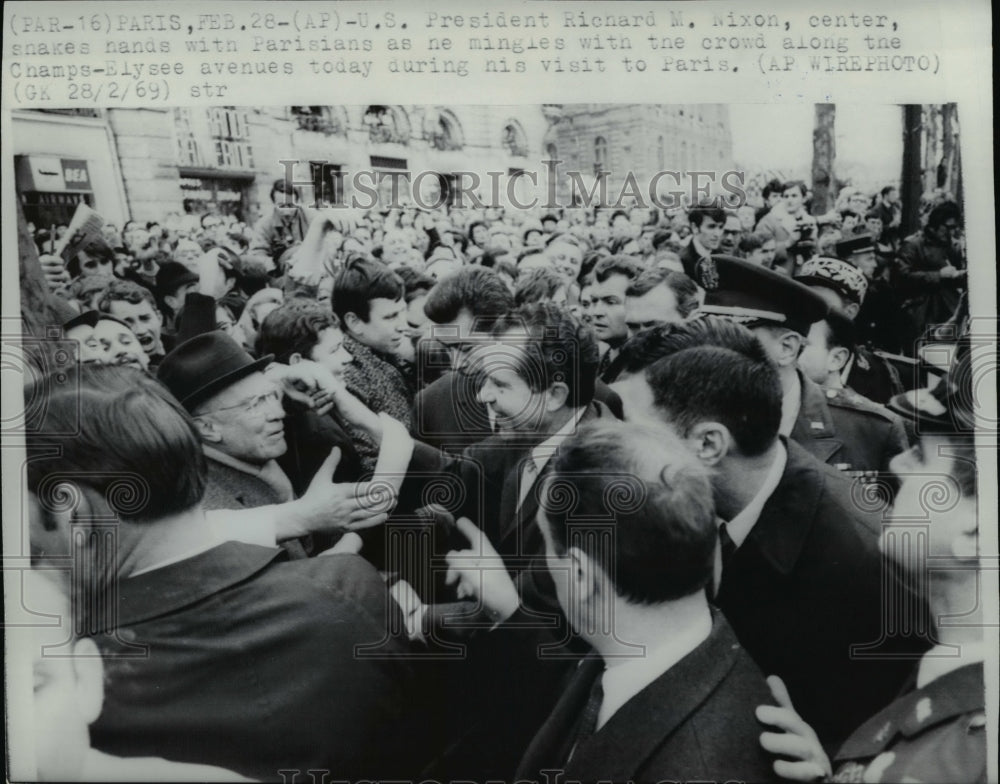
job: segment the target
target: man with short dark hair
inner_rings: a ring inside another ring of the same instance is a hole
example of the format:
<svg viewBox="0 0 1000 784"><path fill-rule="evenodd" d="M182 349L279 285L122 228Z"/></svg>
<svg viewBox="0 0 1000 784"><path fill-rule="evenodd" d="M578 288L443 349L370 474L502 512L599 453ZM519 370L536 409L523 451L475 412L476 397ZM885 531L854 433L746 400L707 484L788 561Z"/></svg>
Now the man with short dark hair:
<svg viewBox="0 0 1000 784"><path fill-rule="evenodd" d="M95 749L119 756L153 756L225 767L256 780L273 780L281 769L335 769L347 778L402 773L405 742L396 744L396 722L402 712L408 675L391 656L404 650L388 631L402 621L376 570L359 556L346 554L288 564L279 549L224 541L214 538L203 507L207 471L198 429L179 403L156 381L136 371L96 366L81 369L77 384L47 386L47 406L27 445L40 458L28 461L31 548L35 557L75 558L83 567L75 605L90 611L80 627L94 630L107 668L104 707L89 731ZM73 505L54 509L47 488L55 481L73 486ZM381 646L381 658L357 656L357 645ZM98 525L85 539L75 534Z"/></svg>
<svg viewBox="0 0 1000 784"><path fill-rule="evenodd" d="M625 320L629 337L659 324L684 321L697 309L699 302L697 286L686 274L663 269L654 269L643 272L633 280L626 290L625 309Z"/></svg>
<svg viewBox="0 0 1000 784"><path fill-rule="evenodd" d="M121 321L129 326L149 360L149 364L154 370L166 353L162 333L163 319L150 290L130 281L115 279L108 286L98 303L98 309Z"/></svg>
<svg viewBox="0 0 1000 784"><path fill-rule="evenodd" d="M744 234L743 228L738 215L732 212L727 212L719 245L719 251L726 254L735 255L741 239Z"/></svg>
<svg viewBox="0 0 1000 784"><path fill-rule="evenodd" d="M726 212L720 207L709 205L699 205L689 211L688 220L692 232L690 241L681 251L681 261L685 273L703 288L713 287L716 275L711 257L718 250L726 220Z"/></svg>
<svg viewBox="0 0 1000 784"><path fill-rule="evenodd" d="M398 357L401 342L409 339L406 318L405 288L400 278L381 262L358 257L349 261L334 279L331 304L345 334L345 347L354 360L345 370L343 379L348 389L375 413L387 413L410 429L414 390L411 366ZM372 444L365 451L370 457Z"/></svg>
<svg viewBox="0 0 1000 784"><path fill-rule="evenodd" d="M606 380L605 374L611 366L621 346L628 337L628 330L625 319L626 290L638 276L641 269L634 261L623 256L612 256L603 259L596 264L592 273L593 283L590 293L592 303L589 312L591 325L598 339L604 344L599 371L602 380Z"/></svg>
<svg viewBox="0 0 1000 784"><path fill-rule="evenodd" d="M788 274L793 274L798 260L805 255L809 255L817 237L817 227L815 219L805 210L808 188L802 180L788 181L783 185L781 202L758 222L754 232L775 240L776 244L775 266L784 268Z"/></svg>
<svg viewBox="0 0 1000 784"><path fill-rule="evenodd" d="M426 443L454 453L494 433L487 410L478 399L479 380L466 366L469 354L480 341L489 336L496 319L513 309L513 298L509 289L493 270L472 265L444 278L434 286L424 303L424 310L432 325L429 336L447 347L451 354L451 370L426 386L421 383L427 374L436 374L439 369L417 366L417 385L423 387L415 396L412 419L414 436Z"/></svg>
<svg viewBox="0 0 1000 784"><path fill-rule="evenodd" d="M539 519L545 542L546 560L563 610L573 627L595 649L570 678L556 707L528 749L516 775L518 780L535 780L543 770L559 769L571 781L765 781L773 778L766 756L756 748L759 731L754 715L754 697L767 701L767 688L761 672L740 645L722 614L710 608L705 589L712 584L717 540L714 505L707 471L679 442L657 429L596 423L585 427L562 446L543 489Z"/></svg>
<svg viewBox="0 0 1000 784"><path fill-rule="evenodd" d="M884 639L884 586L894 585L894 575L885 573L877 548L878 521L860 510L847 481L829 470L795 443L778 436L783 398L778 371L759 345L749 353L705 344L680 350L654 362L637 379L645 393L633 395L625 416L640 423L664 423L712 472L717 512L726 525L720 528L722 563L716 602L751 655L766 673L782 676L799 707L826 744L835 744L865 715L894 694L905 676L903 654L926 647L922 640ZM851 645L878 648L879 656L852 655ZM736 328L757 344L745 329Z"/></svg>

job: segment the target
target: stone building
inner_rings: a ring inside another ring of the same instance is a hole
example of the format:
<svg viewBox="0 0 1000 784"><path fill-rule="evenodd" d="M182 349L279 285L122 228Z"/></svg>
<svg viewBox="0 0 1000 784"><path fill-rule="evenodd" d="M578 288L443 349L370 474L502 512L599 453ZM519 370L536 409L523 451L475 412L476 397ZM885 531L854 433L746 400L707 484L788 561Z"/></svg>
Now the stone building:
<svg viewBox="0 0 1000 784"><path fill-rule="evenodd" d="M687 172L698 171L721 173L732 167L733 162L729 107L721 104L672 105L660 104L566 104L559 107L558 116L551 117L552 124L546 138L547 154L563 161L562 169L581 173L581 180L588 185L599 172L607 172L609 190L620 189L630 171L644 190L659 171ZM677 186L672 178L660 178L659 192L674 190ZM569 188L568 178L562 178L561 189L564 194Z"/></svg>
<svg viewBox="0 0 1000 784"><path fill-rule="evenodd" d="M38 225L67 222L78 202L86 202L111 222L161 220L170 213L224 212L251 221L268 205L273 180L290 173L307 202L349 203L366 200L375 176L358 173L400 172L417 185L424 201L456 199L458 189L472 189L472 172L482 183L476 191L484 202L490 200L497 180L501 197L506 197L505 180L518 171L539 169L549 125L541 106L365 106L222 107L25 111L13 112L13 148L16 158L16 187L28 219Z"/></svg>

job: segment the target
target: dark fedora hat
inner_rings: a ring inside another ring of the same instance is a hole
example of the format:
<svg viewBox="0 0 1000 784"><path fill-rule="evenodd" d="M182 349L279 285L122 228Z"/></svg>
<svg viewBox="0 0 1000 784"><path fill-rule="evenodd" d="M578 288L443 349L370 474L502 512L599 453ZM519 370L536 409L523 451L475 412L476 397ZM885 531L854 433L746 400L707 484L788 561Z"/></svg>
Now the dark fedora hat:
<svg viewBox="0 0 1000 784"><path fill-rule="evenodd" d="M214 331L199 335L184 342L164 357L157 371L157 377L181 403L189 411L219 392L250 374L262 370L273 361L273 354L255 360L233 339L221 331Z"/></svg>

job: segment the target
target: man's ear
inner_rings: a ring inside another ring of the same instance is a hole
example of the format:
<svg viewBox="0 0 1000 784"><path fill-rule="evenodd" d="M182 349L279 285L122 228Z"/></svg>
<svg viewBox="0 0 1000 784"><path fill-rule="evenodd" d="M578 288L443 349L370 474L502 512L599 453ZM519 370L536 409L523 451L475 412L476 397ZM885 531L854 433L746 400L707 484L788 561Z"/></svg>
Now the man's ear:
<svg viewBox="0 0 1000 784"><path fill-rule="evenodd" d="M726 426L714 421L703 421L693 426L684 440L688 443L697 458L705 465L709 467L716 467L732 448L732 438L731 434Z"/></svg>
<svg viewBox="0 0 1000 784"><path fill-rule="evenodd" d="M851 302L845 304L843 311L851 320L855 319L860 310L861 305L858 303Z"/></svg>
<svg viewBox="0 0 1000 784"><path fill-rule="evenodd" d="M222 436L214 422L205 416L195 416L194 422L201 438L205 442L212 444L221 442Z"/></svg>
<svg viewBox="0 0 1000 784"><path fill-rule="evenodd" d="M354 334L357 332L358 325L363 322L361 320L356 313L352 312L345 313L342 321L344 326L349 333Z"/></svg>
<svg viewBox="0 0 1000 784"><path fill-rule="evenodd" d="M550 385L545 394L545 398L546 412L551 413L557 411L567 404L569 392L568 386L563 382L557 381Z"/></svg>
<svg viewBox="0 0 1000 784"><path fill-rule="evenodd" d="M288 365L291 366L297 364L302 361L303 358L301 354L296 352L289 356L288 361Z"/></svg>
<svg viewBox="0 0 1000 784"><path fill-rule="evenodd" d="M827 363L827 369L829 373L835 373L839 375L846 365L850 358L850 350L844 347L837 347L832 349L828 352Z"/></svg>
<svg viewBox="0 0 1000 784"><path fill-rule="evenodd" d="M99 650L93 640L86 638L81 638L73 645L73 668L76 681L75 686L75 695L80 715L88 725L96 721L101 712L104 698L103 665Z"/></svg>
<svg viewBox="0 0 1000 784"><path fill-rule="evenodd" d="M155 306L153 309L158 322L162 328L163 322L163 316L160 310Z"/></svg>
<svg viewBox="0 0 1000 784"><path fill-rule="evenodd" d="M805 338L800 334L792 331L788 331L780 337L777 343L778 351L777 364L782 367L794 366L797 362L802 349L804 345Z"/></svg>
<svg viewBox="0 0 1000 784"><path fill-rule="evenodd" d="M164 295L163 300L166 305L176 314L180 308L179 298L173 295Z"/></svg>
<svg viewBox="0 0 1000 784"><path fill-rule="evenodd" d="M566 558L569 566L569 578L571 595L575 593L582 602L589 602L607 593L609 587L604 584L607 578L603 571L584 551L577 547L569 547Z"/></svg>

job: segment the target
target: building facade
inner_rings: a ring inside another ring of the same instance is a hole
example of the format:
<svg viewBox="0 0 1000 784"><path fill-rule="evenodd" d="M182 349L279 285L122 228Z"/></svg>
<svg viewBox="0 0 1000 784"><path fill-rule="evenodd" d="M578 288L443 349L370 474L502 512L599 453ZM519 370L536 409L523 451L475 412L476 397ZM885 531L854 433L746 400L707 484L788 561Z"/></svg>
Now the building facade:
<svg viewBox="0 0 1000 784"><path fill-rule="evenodd" d="M646 194L651 181L660 194L676 190L677 184L673 177L654 178L658 172L712 172L719 176L733 166L732 139L728 106L717 104L675 105L655 104L567 104L560 107L559 116L554 118L547 140L549 154L561 160L566 171L580 172L583 183L590 183L602 172L606 172L609 191L621 189L630 172ZM564 192L570 185L564 177L560 183Z"/></svg>
<svg viewBox="0 0 1000 784"><path fill-rule="evenodd" d="M127 220L158 221L172 213L224 212L251 221L268 208L273 180L289 175L300 188L307 204L370 203L373 189L385 196L393 181L383 176L381 188L375 181L380 172L397 172L418 186L422 202L455 200L462 188L487 202L499 185L502 200L506 199L506 179L519 171L539 169L549 123L540 106L370 106L216 107L14 112L13 130L17 189L28 220L38 225L68 222L77 203L83 200L109 221L120 226ZM402 186L403 201L416 188Z"/></svg>

